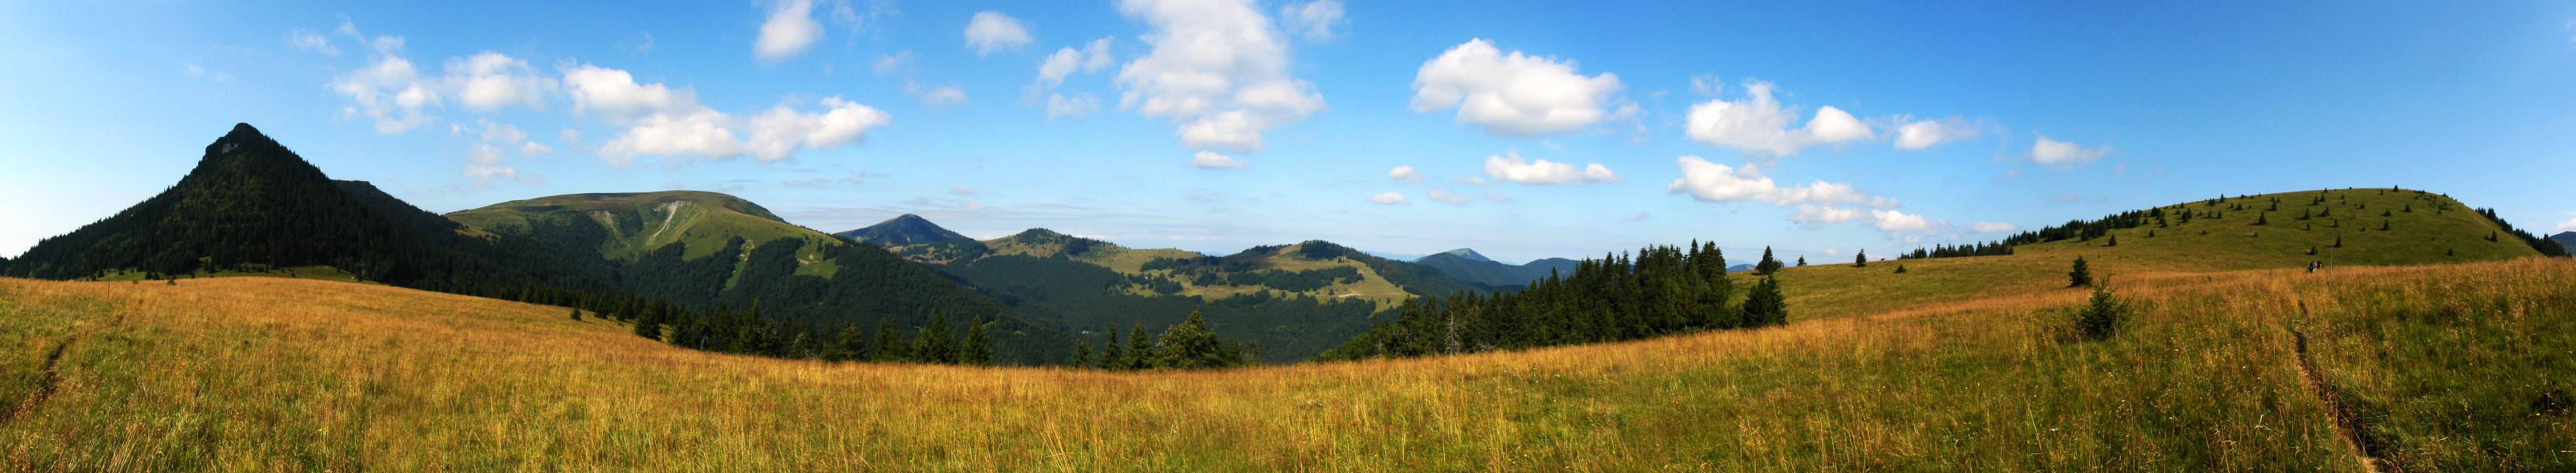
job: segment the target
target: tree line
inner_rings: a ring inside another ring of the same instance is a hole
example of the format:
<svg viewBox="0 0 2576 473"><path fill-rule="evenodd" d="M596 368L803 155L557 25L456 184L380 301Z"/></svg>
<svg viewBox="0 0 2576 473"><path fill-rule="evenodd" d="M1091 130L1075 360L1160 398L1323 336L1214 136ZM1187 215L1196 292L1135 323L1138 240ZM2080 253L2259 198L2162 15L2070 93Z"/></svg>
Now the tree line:
<svg viewBox="0 0 2576 473"><path fill-rule="evenodd" d="M1741 304L1735 303L1736 286L1727 274L1723 253L1712 243L1693 243L1687 247L1650 246L1630 255L1610 255L1580 262L1571 275L1553 274L1521 291L1496 293L1459 292L1444 298L1417 298L1404 304L1392 320L1380 322L1360 336L1317 357L1321 360L1344 360L1389 357L1410 357L1628 340L1699 331L1769 326L1786 323L1787 307L1777 279L1766 275L1750 286ZM1779 262L1766 258L1775 270Z"/></svg>

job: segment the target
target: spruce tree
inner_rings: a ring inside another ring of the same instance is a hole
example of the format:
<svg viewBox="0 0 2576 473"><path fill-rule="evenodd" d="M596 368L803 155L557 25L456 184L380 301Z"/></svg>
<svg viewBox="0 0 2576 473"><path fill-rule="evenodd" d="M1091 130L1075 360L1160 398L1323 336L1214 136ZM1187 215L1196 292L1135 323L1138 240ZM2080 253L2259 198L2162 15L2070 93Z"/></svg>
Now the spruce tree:
<svg viewBox="0 0 2576 473"><path fill-rule="evenodd" d="M2115 235L2108 238L2105 247L2115 247L2119 244Z"/></svg>
<svg viewBox="0 0 2576 473"><path fill-rule="evenodd" d="M935 312L930 325L921 329L921 334L914 344L914 358L918 361L930 363L958 363L960 354L958 342L950 329L945 312Z"/></svg>
<svg viewBox="0 0 2576 473"><path fill-rule="evenodd" d="M577 308L570 310L570 319L573 321L581 321L583 318L581 311Z"/></svg>
<svg viewBox="0 0 2576 473"><path fill-rule="evenodd" d="M1894 271L1894 273L1899 274L1904 274L1908 272L1904 264L1899 264Z"/></svg>
<svg viewBox="0 0 2576 473"><path fill-rule="evenodd" d="M1742 310L1748 326L1755 327L1774 325L1785 323L1786 315L1786 307L1785 298L1775 277L1765 276L1762 281L1756 284L1749 294Z"/></svg>
<svg viewBox="0 0 2576 473"><path fill-rule="evenodd" d="M1205 322L1199 312L1194 310L1184 322L1173 326L1164 331L1159 340L1156 366L1164 368L1183 369L1195 369L1221 367L1230 364L1216 337L1207 330Z"/></svg>
<svg viewBox="0 0 2576 473"><path fill-rule="evenodd" d="M1865 250L1861 250L1857 252L1856 251L1854 267L1867 267L1867 262L1866 254Z"/></svg>
<svg viewBox="0 0 2576 473"><path fill-rule="evenodd" d="M911 341L901 333L890 315L881 319L876 331L876 342L870 346L867 358L876 361L905 361L910 359L910 352Z"/></svg>
<svg viewBox="0 0 2576 473"><path fill-rule="evenodd" d="M851 325L845 324L838 332L833 342L824 352L824 359L831 361L848 361L858 359L864 356L866 348L865 343L866 337L864 332Z"/></svg>
<svg viewBox="0 0 2576 473"><path fill-rule="evenodd" d="M1158 357L1153 344L1153 339L1146 334L1140 322L1131 326L1128 349L1124 360L1127 369L1136 370L1153 369Z"/></svg>
<svg viewBox="0 0 2576 473"><path fill-rule="evenodd" d="M1807 263L1802 255L1796 259L1796 267L1806 267Z"/></svg>
<svg viewBox="0 0 2576 473"><path fill-rule="evenodd" d="M2093 279L2089 271L2088 265L2086 260L2079 256L2074 261L2072 265L2072 270L2069 274L2071 284L2067 287L2081 287L2093 285Z"/></svg>
<svg viewBox="0 0 2576 473"><path fill-rule="evenodd" d="M1755 268L1756 272L1763 275L1768 275L1774 273L1782 267L1782 263L1773 256L1772 248L1766 246L1762 256ZM1801 266L1803 266L1803 257L1801 257Z"/></svg>
<svg viewBox="0 0 2576 473"><path fill-rule="evenodd" d="M993 365L992 352L986 323L975 323L971 327L962 350L960 363L976 366L988 366Z"/></svg>
<svg viewBox="0 0 2576 473"><path fill-rule="evenodd" d="M1113 327L1107 334L1107 339L1103 344L1097 360L1097 367L1105 369L1124 369L1128 367L1125 358L1125 348L1118 331Z"/></svg>
<svg viewBox="0 0 2576 473"><path fill-rule="evenodd" d="M1092 346L1086 342L1076 342L1075 351L1071 366L1076 367L1088 367L1092 366L1091 358L1093 351Z"/></svg>

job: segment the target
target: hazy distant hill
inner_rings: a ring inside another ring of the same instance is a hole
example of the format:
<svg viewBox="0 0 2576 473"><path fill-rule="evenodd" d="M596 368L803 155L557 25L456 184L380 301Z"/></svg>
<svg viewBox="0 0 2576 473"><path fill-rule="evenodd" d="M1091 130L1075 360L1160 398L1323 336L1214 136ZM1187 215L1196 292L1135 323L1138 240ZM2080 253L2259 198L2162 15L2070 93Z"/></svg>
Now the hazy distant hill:
<svg viewBox="0 0 2576 473"><path fill-rule="evenodd" d="M2576 231L2560 232L2547 238L2550 240L2559 243L2563 249L2571 251L2576 251Z"/></svg>
<svg viewBox="0 0 2576 473"><path fill-rule="evenodd" d="M1420 258L1414 262L1435 268L1459 281L1495 289L1515 289L1545 278L1552 274L1570 274L1578 263L1573 260L1561 258L1547 258L1520 265L1510 265L1494 261L1470 249L1461 248Z"/></svg>
<svg viewBox="0 0 2576 473"><path fill-rule="evenodd" d="M964 240L897 246L892 250L931 265L972 284L1034 320L1057 324L1098 343L1113 328L1123 333L1139 325L1153 330L1180 321L1192 311L1200 311L1220 337L1256 344L1260 357L1272 362L1302 361L1365 330L1375 314L1419 295L1443 296L1475 288L1428 266L1382 258L1323 241L1258 247L1222 257L1175 249L1137 249L1040 228L984 241Z"/></svg>
<svg viewBox="0 0 2576 473"><path fill-rule="evenodd" d="M886 247L970 240L967 236L948 230L914 214L905 214L867 227L832 234L851 241L871 243Z"/></svg>

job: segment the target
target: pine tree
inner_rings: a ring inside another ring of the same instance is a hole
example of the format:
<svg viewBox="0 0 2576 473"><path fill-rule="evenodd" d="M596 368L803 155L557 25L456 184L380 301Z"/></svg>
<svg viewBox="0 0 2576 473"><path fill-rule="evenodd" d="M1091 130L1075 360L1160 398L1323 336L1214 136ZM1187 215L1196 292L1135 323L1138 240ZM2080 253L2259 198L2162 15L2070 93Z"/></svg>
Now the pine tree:
<svg viewBox="0 0 2576 473"><path fill-rule="evenodd" d="M2105 247L2115 247L2119 244L2115 235L2108 238Z"/></svg>
<svg viewBox="0 0 2576 473"><path fill-rule="evenodd" d="M1071 366L1078 367L1089 367L1093 365L1091 360L1093 351L1092 346L1086 342L1076 342L1075 351Z"/></svg>
<svg viewBox="0 0 2576 473"><path fill-rule="evenodd" d="M1796 267L1806 267L1807 263L1802 255L1796 259Z"/></svg>
<svg viewBox="0 0 2576 473"><path fill-rule="evenodd" d="M2086 259L2079 256L2074 261L2072 265L2072 270L2069 274L2071 284L2067 287L2081 287L2093 285L2093 279L2090 273Z"/></svg>
<svg viewBox="0 0 2576 473"><path fill-rule="evenodd" d="M1777 271L1783 266L1779 260L1775 259L1771 248L1766 246L1762 256L1755 268L1756 272L1763 275L1769 275ZM1801 266L1804 266L1803 261L1803 257L1800 257Z"/></svg>
<svg viewBox="0 0 2576 473"><path fill-rule="evenodd" d="M1903 274L1907 273L1907 269L1903 264L1899 264L1894 271L1894 273L1899 274Z"/></svg>
<svg viewBox="0 0 2576 473"><path fill-rule="evenodd" d="M1184 322L1173 326L1164 331L1159 340L1156 366L1164 368L1183 369L1196 369L1228 366L1230 357L1224 354L1216 337L1207 330L1205 322L1199 312L1194 310Z"/></svg>
<svg viewBox="0 0 2576 473"><path fill-rule="evenodd" d="M959 345L949 325L946 314L942 312L934 312L931 324L921 329L921 334L915 343L914 358L918 361L930 363L957 363L959 359Z"/></svg>
<svg viewBox="0 0 2576 473"><path fill-rule="evenodd" d="M964 364L976 366L989 366L993 364L992 352L986 323L975 323L971 327L962 350L960 362Z"/></svg>
<svg viewBox="0 0 2576 473"><path fill-rule="evenodd" d="M908 361L911 357L910 351L911 341L901 333L890 314L881 319L876 331L876 342L869 347L867 359L878 361Z"/></svg>
<svg viewBox="0 0 2576 473"><path fill-rule="evenodd" d="M865 333L853 326L845 324L838 332L834 341L824 352L824 359L831 361L848 361L862 358L866 352L865 339Z"/></svg>
<svg viewBox="0 0 2576 473"><path fill-rule="evenodd" d="M1861 250L1856 253L1854 267L1867 267L1867 262L1866 254L1865 250Z"/></svg>
<svg viewBox="0 0 2576 473"><path fill-rule="evenodd" d="M1098 367L1105 369L1124 369L1128 367L1125 357L1125 348L1118 331L1113 327L1108 333L1097 360Z"/></svg>
<svg viewBox="0 0 2576 473"><path fill-rule="evenodd" d="M1765 276L1750 292L1742 310L1748 326L1756 327L1774 325L1785 323L1786 315L1786 307L1785 298L1775 277Z"/></svg>
<svg viewBox="0 0 2576 473"><path fill-rule="evenodd" d="M1140 322L1130 327L1129 345L1125 359L1127 369L1136 370L1142 370L1155 368L1155 364L1158 360L1156 349L1152 344L1153 338L1148 336L1143 329Z"/></svg>
<svg viewBox="0 0 2576 473"><path fill-rule="evenodd" d="M578 308L570 310L570 319L577 322L583 319L581 312Z"/></svg>

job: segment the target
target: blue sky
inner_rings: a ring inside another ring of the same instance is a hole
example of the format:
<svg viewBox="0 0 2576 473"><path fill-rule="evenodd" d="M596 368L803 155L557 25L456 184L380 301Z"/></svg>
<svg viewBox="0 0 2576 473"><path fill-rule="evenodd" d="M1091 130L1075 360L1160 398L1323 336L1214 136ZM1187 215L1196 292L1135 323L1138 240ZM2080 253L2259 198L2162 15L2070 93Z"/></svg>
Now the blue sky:
<svg viewBox="0 0 2576 473"><path fill-rule="evenodd" d="M1469 246L1502 260L1596 255L1652 243L1714 240L1745 260L1763 246L1831 261L1863 248L1883 255L1925 244L1988 239L2073 218L2227 194L2389 184L2445 192L2535 230L2575 230L2576 93L2576 6L2559 3L2027 4L1624 2L1597 4L1174 0L1013 3L820 0L594 6L461 2L421 5L21 2L0 5L0 184L0 255L109 215L173 183L232 122L252 122L337 178L366 180L438 213L557 193L701 189L741 195L816 230L840 231L910 212L979 238L1040 226L1130 245L1227 253L1251 246L1321 238L1379 252L1421 254Z"/></svg>

